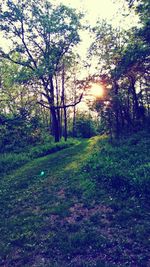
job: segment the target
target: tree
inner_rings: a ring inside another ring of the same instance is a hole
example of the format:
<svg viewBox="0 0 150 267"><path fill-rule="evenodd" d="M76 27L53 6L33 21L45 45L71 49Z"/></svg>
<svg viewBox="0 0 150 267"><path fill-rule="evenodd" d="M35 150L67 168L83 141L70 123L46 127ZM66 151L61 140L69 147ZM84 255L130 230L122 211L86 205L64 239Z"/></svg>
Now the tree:
<svg viewBox="0 0 150 267"><path fill-rule="evenodd" d="M79 55L72 55L72 57L66 58L65 59L63 63L62 74L62 102L64 107L63 111L64 119L64 125L63 129L64 137L65 141L67 139L68 119L72 117L72 136L74 136L75 130L75 126L77 105L80 101L83 95L84 87L85 87L82 80L77 80L77 79L80 75L82 65L81 63L82 63L81 59ZM66 108L66 103L71 103L73 104ZM80 65L79 66L79 62L80 60Z"/></svg>
<svg viewBox="0 0 150 267"><path fill-rule="evenodd" d="M112 115L113 114L112 118L112 122L110 125L114 128L112 129L117 139L119 137L120 131L120 122L119 118L120 114L120 90L118 81L119 79L118 72L116 71L116 67L120 61L122 57L123 48L125 43L126 37L125 33L121 32L120 29L115 29L105 21L97 22L97 26L92 29L93 34L95 35L95 39L91 46L89 51L91 57L96 57L98 64L98 72L97 76L106 83L105 89L110 92L106 94L109 102L111 100ZM107 102L104 98L103 105L104 110L107 108L105 104Z"/></svg>
<svg viewBox="0 0 150 267"><path fill-rule="evenodd" d="M1 112L4 113L13 115L18 114L22 111L20 110L24 110L28 111L28 114L31 114L35 108L37 101L37 97L34 91L32 92L31 93L31 88L25 85L23 81L25 77L22 76L23 72L23 68L14 63L9 61L5 59L3 59L0 63L0 77L1 81L0 85L1 101L0 99L1 105ZM13 55L13 59L17 59L17 55Z"/></svg>
<svg viewBox="0 0 150 267"><path fill-rule="evenodd" d="M147 0L140 0L136 9L140 17L141 24L140 27L134 27L127 31L121 31L117 29L113 29L113 27L105 22L99 23L97 25L93 30L95 37L95 39L90 49L90 56L96 56L98 64L96 76L101 80L105 77L106 88L108 92L108 98L109 106L107 106L107 101L103 100L100 104L102 116L106 118L108 127L112 127L113 132L117 138L122 132L130 130L136 130L143 125L145 119L145 115L149 113L149 96L148 89L150 84L149 75L150 66L149 63L150 49L146 31L149 32L149 22L147 8L149 11L149 4ZM109 113L105 111L109 109Z"/></svg>
<svg viewBox="0 0 150 267"><path fill-rule="evenodd" d="M32 77L40 81L42 89L42 97L40 104L48 108L49 108L52 120L52 127L56 142L59 141L59 124L57 114L57 108L55 101L55 96L56 92L54 82L54 77L58 70L61 61L65 54L69 53L72 49L80 40L78 31L81 27L80 20L82 14L77 14L75 10L63 5L53 6L47 0L41 1L30 0L14 1L7 0L4 4L1 5L1 9L0 20L1 24L0 28L6 38L10 39L12 43L12 48L7 54L2 48L1 50L0 56L7 59L30 70ZM14 52L18 52L20 56L16 61L12 56ZM62 106L58 108L64 108Z"/></svg>
<svg viewBox="0 0 150 267"><path fill-rule="evenodd" d="M77 105L81 100L83 95L83 86L81 90L81 88L77 88L76 80L75 76L78 75L79 67L77 71L77 64L79 57L78 55L71 53L73 54L65 55L61 62L59 66L59 69L55 75L56 98L57 118L58 116L59 126L59 131L60 137L63 135L66 142L68 135L68 117L69 119L71 112L72 114L72 109L75 110ZM78 95L77 93L78 90Z"/></svg>
<svg viewBox="0 0 150 267"><path fill-rule="evenodd" d="M97 134L96 129L96 120L93 119L91 114L89 113L83 112L81 112L76 114L76 120L75 135L76 137L89 138Z"/></svg>
<svg viewBox="0 0 150 267"><path fill-rule="evenodd" d="M128 38L127 43L123 51L121 59L116 68L116 70L121 78L127 77L129 85L129 92L132 96L133 102L132 104L133 108L133 122L140 123L141 118L144 119L145 115L149 116L149 108L150 96L148 92L149 90L150 81L149 77L150 71L150 63L149 59L150 55L150 38L149 40L150 32L150 21L149 17L150 7L150 2L146 0L140 0L134 5L135 1L128 1L130 9L134 7L135 11L139 16L140 23L137 27L131 28L128 32Z"/></svg>

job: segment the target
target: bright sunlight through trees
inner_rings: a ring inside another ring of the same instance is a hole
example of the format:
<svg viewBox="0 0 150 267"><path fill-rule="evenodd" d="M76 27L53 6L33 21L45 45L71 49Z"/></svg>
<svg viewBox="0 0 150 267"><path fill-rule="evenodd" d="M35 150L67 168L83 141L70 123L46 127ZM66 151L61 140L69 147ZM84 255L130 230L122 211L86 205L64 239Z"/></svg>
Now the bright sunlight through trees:
<svg viewBox="0 0 150 267"><path fill-rule="evenodd" d="M91 93L90 91L91 95L92 95L97 98L100 98L104 96L104 88L101 84L93 83L91 85Z"/></svg>

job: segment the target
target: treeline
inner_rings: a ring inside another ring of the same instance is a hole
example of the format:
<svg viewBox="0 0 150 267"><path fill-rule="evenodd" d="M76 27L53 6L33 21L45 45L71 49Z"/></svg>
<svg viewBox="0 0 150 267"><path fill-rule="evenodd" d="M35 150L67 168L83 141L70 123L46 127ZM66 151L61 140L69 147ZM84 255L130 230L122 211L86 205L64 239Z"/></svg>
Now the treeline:
<svg viewBox="0 0 150 267"><path fill-rule="evenodd" d="M98 71L96 76L95 74L95 79L99 79L105 88L105 94L104 99L97 99L91 108L99 112L101 120L105 127L111 134L111 136L119 137L122 133L135 131L149 125L150 119L150 72L150 20L149 16L150 8L150 2L146 0L144 1L139 1L138 4L133 1L129 1L129 12L133 7L139 16L139 25L126 31L122 31L119 29L115 29L105 21L97 23L96 27L92 28L91 31L95 39L89 50L89 58L97 58Z"/></svg>
<svg viewBox="0 0 150 267"><path fill-rule="evenodd" d="M56 141L55 132L53 126L54 123L50 109L46 102L46 98L43 97L42 87L41 87L36 79L24 81L26 73L22 74L23 68L5 59L0 63L1 90L0 109L0 127L1 131L0 136L1 147L9 149L16 146L24 146L29 143L34 144L41 141L46 138L46 135L53 135ZM76 106L78 102L80 102L82 94L80 93L81 89L76 87L76 83L74 80L74 65L70 71L71 72L60 72L55 75L55 93L54 97L55 101L55 109L58 126L57 133L59 140L63 137L67 141L68 134L75 137L81 135L78 130L80 123L80 118L82 115L77 110ZM87 121L89 116L84 114Z"/></svg>
<svg viewBox="0 0 150 267"><path fill-rule="evenodd" d="M74 49L80 41L79 31L85 29L81 22L83 15L75 10L64 5L54 6L48 1L31 1L5 1L1 6L0 23L0 29L5 37L10 40L10 48L8 52L4 47L0 52L1 59L0 68L0 84L1 96L0 105L1 113L0 117L1 127L1 145L9 147L19 144L35 143L41 140L46 131L53 135L56 142L60 140L62 136L67 140L68 134L72 136L89 137L98 133L109 132L112 137L120 138L118 137L126 132L136 131L144 126L148 126L150 114L150 94L149 90L150 82L149 74L150 70L150 64L149 60L150 54L150 23L149 18L150 4L148 0L141 0L134 6L134 1L128 1L129 7L129 11L134 8L139 17L140 24L127 31L115 29L105 21L99 21L94 28L86 27L93 36L94 40L90 47L86 64L82 63L81 59ZM97 81L103 84L104 92L103 97L90 104L90 109L98 113L98 121L88 114L80 114L77 109L77 105L82 101L84 94L88 88L91 81ZM97 70L93 76L89 76L82 80L80 79L83 67L92 65L93 58L97 60Z"/></svg>
<svg viewBox="0 0 150 267"><path fill-rule="evenodd" d="M80 22L82 15L77 13L75 10L63 5L55 6L48 1L38 1L38 4L33 0L29 1L5 1L1 6L1 13L0 17L1 25L1 30L6 38L11 41L11 47L9 51L1 50L1 57L4 59L2 63L1 85L3 110L7 113L14 112L12 104L18 104L18 98L24 109L28 111L34 103L34 113L39 113L39 109L36 104L40 105L44 108L40 110L40 114L49 113L49 123L50 131L55 138L55 141L58 142L62 135L62 122L65 140L67 139L67 108L74 108L81 101L82 95L80 92L80 85L77 85L75 67L77 64L77 56L73 54L73 47L80 42L79 31L82 27ZM66 94L66 87L74 89ZM14 71L12 69L14 65ZM13 83L11 85L7 83Z"/></svg>

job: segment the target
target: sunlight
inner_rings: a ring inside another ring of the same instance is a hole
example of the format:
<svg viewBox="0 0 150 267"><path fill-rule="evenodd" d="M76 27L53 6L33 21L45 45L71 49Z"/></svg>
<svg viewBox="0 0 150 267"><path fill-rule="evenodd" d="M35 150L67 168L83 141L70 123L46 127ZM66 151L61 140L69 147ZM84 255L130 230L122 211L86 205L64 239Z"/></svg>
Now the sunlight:
<svg viewBox="0 0 150 267"><path fill-rule="evenodd" d="M104 94L104 89L102 85L101 84L93 83L91 85L91 93L94 97L99 98L103 96Z"/></svg>

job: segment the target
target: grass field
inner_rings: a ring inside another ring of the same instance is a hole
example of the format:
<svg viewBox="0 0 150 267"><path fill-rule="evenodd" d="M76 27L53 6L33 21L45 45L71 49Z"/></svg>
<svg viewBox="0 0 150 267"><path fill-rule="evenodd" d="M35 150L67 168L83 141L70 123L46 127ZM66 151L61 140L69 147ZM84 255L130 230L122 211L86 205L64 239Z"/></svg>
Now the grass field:
<svg viewBox="0 0 150 267"><path fill-rule="evenodd" d="M77 143L73 146L43 157L31 160L30 162L15 170L10 174L2 177L0 184L0 241L0 266L30 267L40 267L44 266L49 267L85 267L109 267L113 266L120 267L146 267L150 266L149 236L150 232L150 221L148 200L149 170L149 140L147 134L142 138L137 135L127 141L122 141L119 147L114 145L109 144L106 137L97 137Z"/></svg>

